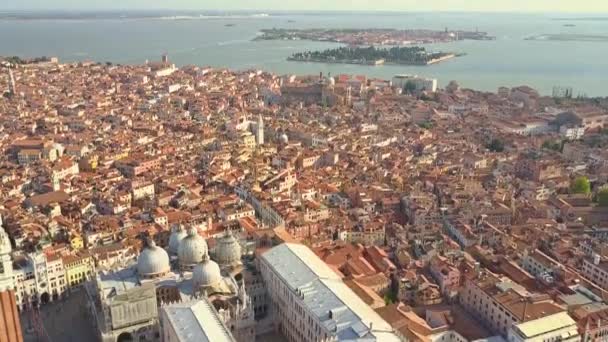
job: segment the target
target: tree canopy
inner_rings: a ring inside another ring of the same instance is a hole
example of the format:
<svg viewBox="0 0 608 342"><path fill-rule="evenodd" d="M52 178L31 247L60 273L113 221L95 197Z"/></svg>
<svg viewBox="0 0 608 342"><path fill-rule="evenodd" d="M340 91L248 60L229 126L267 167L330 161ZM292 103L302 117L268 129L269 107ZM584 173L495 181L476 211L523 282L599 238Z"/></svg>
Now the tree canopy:
<svg viewBox="0 0 608 342"><path fill-rule="evenodd" d="M589 194L591 191L591 187L590 182L588 178L584 176L581 176L574 179L571 184L571 192L577 194Z"/></svg>
<svg viewBox="0 0 608 342"><path fill-rule="evenodd" d="M503 152L505 147L503 141L499 139L495 138L486 146L490 151L497 152Z"/></svg>
<svg viewBox="0 0 608 342"><path fill-rule="evenodd" d="M416 89L416 85L415 83L411 81L407 81L405 85L404 84L404 89L406 92L407 93L413 93Z"/></svg>
<svg viewBox="0 0 608 342"><path fill-rule="evenodd" d="M544 149L548 149L559 152L562 150L563 143L561 141L557 140L547 140L543 142L542 146Z"/></svg>
<svg viewBox="0 0 608 342"><path fill-rule="evenodd" d="M425 121L420 123L419 122L418 126L424 129L428 130L433 128L434 126L433 122L431 121Z"/></svg>
<svg viewBox="0 0 608 342"><path fill-rule="evenodd" d="M437 52L429 52L423 47L414 46L410 47L377 48L373 46L368 47L342 47L320 51L315 51L299 52L292 55L290 59L301 61L307 61L311 60L316 61L347 62L371 62L383 59L384 61L400 64L426 64L431 61L449 55L449 53Z"/></svg>
<svg viewBox="0 0 608 342"><path fill-rule="evenodd" d="M608 207L608 187L605 187L599 191L597 195L597 201L599 205L600 206L604 207Z"/></svg>

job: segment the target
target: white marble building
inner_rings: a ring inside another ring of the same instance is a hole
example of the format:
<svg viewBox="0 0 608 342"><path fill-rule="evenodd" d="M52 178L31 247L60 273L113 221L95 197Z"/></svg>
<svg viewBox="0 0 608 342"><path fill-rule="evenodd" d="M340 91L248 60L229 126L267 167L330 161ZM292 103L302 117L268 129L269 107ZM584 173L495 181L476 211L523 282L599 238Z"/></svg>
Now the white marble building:
<svg viewBox="0 0 608 342"><path fill-rule="evenodd" d="M102 342L127 341L160 341L165 331L161 330L160 313L167 306L196 303L204 300L211 304L220 320L237 342L246 342L255 340L255 323L252 303L245 289L240 266L241 251L239 242L231 233L227 233L215 250L222 262L220 266L209 257L205 240L191 228L185 237L183 229L175 229L170 237L168 248L172 256L149 239L146 243L136 263L115 272L99 274L93 282L87 285L87 293L92 304L90 308ZM179 338L173 334L171 338ZM170 308L167 314L171 316Z"/></svg>

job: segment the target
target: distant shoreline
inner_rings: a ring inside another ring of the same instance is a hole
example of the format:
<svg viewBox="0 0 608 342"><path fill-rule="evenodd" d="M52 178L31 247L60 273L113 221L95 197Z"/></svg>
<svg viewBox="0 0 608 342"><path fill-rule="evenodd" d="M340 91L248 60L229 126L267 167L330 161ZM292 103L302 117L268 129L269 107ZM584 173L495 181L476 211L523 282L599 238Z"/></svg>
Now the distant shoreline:
<svg viewBox="0 0 608 342"><path fill-rule="evenodd" d="M574 34L540 34L525 38L525 40L532 41L564 41L587 42L608 42L608 35L596 35Z"/></svg>
<svg viewBox="0 0 608 342"><path fill-rule="evenodd" d="M283 28L261 29L258 34L252 41L272 41L279 40L304 41L327 42L361 46L366 45L393 46L446 43L468 40L490 41L497 39L486 32L480 31L448 30L412 29L376 28L309 28L305 29Z"/></svg>
<svg viewBox="0 0 608 342"><path fill-rule="evenodd" d="M47 20L71 20L75 21L80 20L201 20L224 19L249 19L268 18L273 15L263 12L233 12L195 11L50 11L46 12L28 11L21 12L9 11L0 11L0 20L28 21Z"/></svg>
<svg viewBox="0 0 608 342"><path fill-rule="evenodd" d="M439 63L458 57L465 55L463 54L453 54L446 55L441 57L430 60L425 63L411 62L388 61L384 60L370 61L346 60L339 60L323 59L313 58L303 59L291 57L287 57L287 61L294 62L307 62L314 63L337 64L344 64L365 65L370 66L393 65L423 66L427 66Z"/></svg>
<svg viewBox="0 0 608 342"><path fill-rule="evenodd" d="M608 21L608 16L606 17L581 17L565 18L567 17L561 18L554 18L551 20L558 21Z"/></svg>

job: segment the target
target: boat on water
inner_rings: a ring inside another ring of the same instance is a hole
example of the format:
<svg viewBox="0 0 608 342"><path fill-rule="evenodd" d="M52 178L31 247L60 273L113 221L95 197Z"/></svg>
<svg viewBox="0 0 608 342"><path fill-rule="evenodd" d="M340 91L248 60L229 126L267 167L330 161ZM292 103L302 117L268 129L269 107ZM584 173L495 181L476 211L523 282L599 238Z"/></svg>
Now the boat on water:
<svg viewBox="0 0 608 342"><path fill-rule="evenodd" d="M231 27L235 26L235 24L229 23L230 24L225 24L226 27Z"/></svg>
<svg viewBox="0 0 608 342"><path fill-rule="evenodd" d="M576 25L574 24L565 24L562 26L567 27L576 27Z"/></svg>

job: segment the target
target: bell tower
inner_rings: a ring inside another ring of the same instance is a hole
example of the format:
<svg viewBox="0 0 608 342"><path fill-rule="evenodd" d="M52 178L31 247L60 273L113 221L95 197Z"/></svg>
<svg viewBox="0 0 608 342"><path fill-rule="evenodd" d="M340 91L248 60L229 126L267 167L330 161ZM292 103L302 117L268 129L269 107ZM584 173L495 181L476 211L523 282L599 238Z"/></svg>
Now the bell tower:
<svg viewBox="0 0 608 342"><path fill-rule="evenodd" d="M262 115L260 114L258 118L257 126L257 130L256 134L257 142L258 145L263 145L264 143L264 124Z"/></svg>
<svg viewBox="0 0 608 342"><path fill-rule="evenodd" d="M16 95L16 84L12 69L10 68L12 67L8 67L9 86L9 93L12 97L12 95Z"/></svg>
<svg viewBox="0 0 608 342"><path fill-rule="evenodd" d="M0 225L0 291L10 290L14 290L13 272L12 261L10 253L11 253L12 249L8 234L4 230Z"/></svg>

